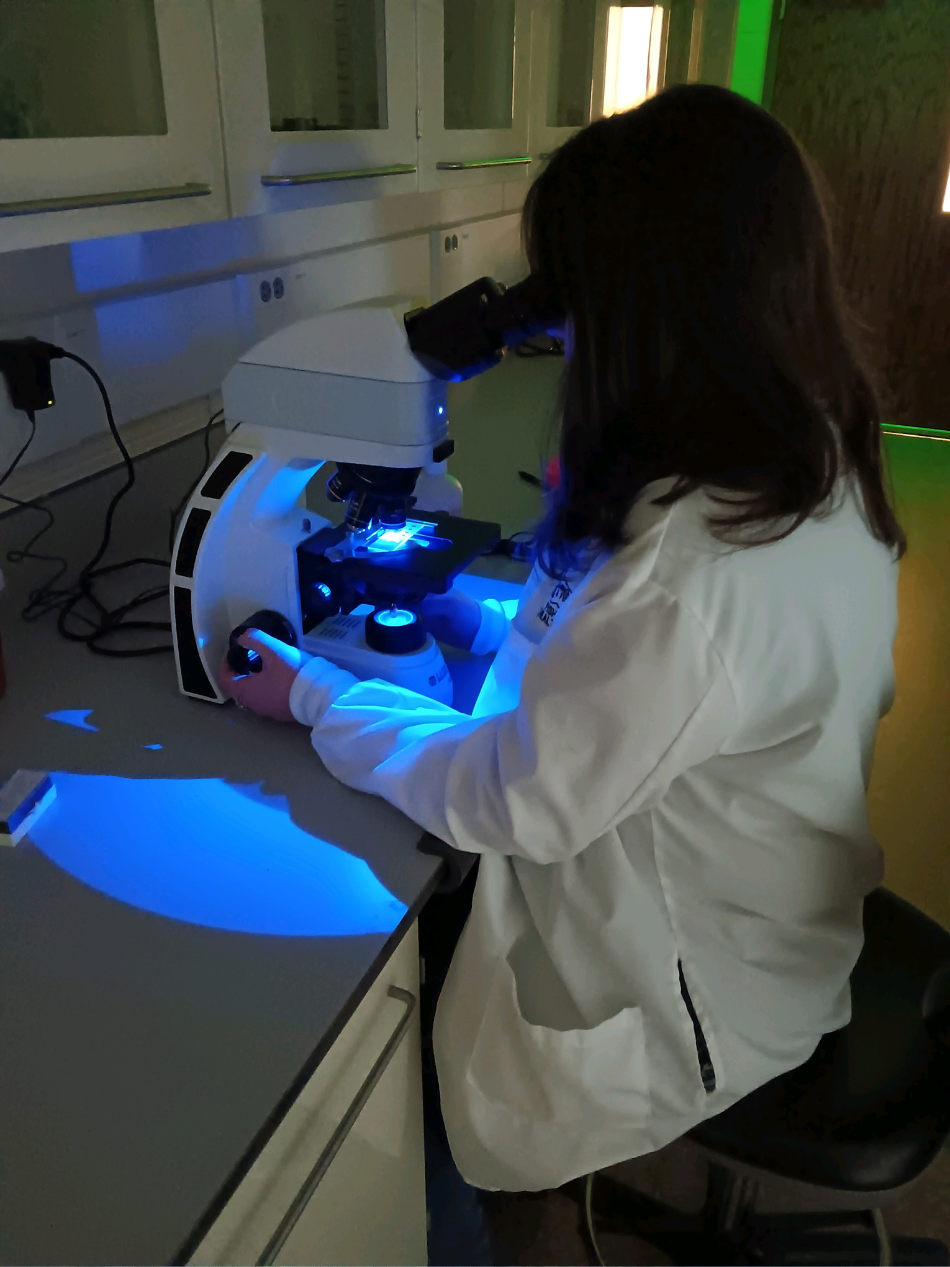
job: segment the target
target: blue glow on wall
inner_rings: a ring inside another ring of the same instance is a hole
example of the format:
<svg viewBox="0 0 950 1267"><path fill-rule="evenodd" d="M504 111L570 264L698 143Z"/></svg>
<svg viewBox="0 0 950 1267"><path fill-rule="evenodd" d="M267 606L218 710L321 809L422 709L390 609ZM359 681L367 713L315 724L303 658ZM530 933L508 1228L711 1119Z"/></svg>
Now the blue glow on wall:
<svg viewBox="0 0 950 1267"><path fill-rule="evenodd" d="M32 829L29 839L56 865L97 890L135 907L185 922L237 932L291 936L346 936L392 932L408 909L383 886L363 860L302 830L291 819L285 797L263 795L258 786L238 787L217 779L132 779L113 776L52 773L58 798Z"/></svg>
<svg viewBox="0 0 950 1267"><path fill-rule="evenodd" d="M163 282L172 277L181 277L199 271L212 271L228 264L247 253L242 226L237 221L220 221L205 224L73 242L70 246L74 282L77 292L86 293L151 282Z"/></svg>
<svg viewBox="0 0 950 1267"><path fill-rule="evenodd" d="M80 292L91 292L119 287L141 280L143 248L142 234L131 234L119 237L78 241L70 244L70 253L76 290Z"/></svg>
<svg viewBox="0 0 950 1267"><path fill-rule="evenodd" d="M75 709L71 710L62 710L51 712L45 715L47 719L76 727L83 730L97 732L99 728L85 721L94 710L88 709Z"/></svg>

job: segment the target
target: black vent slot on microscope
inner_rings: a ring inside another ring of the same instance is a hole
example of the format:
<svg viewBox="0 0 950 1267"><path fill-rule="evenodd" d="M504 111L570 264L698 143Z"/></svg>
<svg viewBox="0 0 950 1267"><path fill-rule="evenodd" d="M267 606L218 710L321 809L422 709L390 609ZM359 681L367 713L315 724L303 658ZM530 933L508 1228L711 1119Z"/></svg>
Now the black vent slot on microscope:
<svg viewBox="0 0 950 1267"><path fill-rule="evenodd" d="M196 557L205 530L211 518L211 511L199 509L191 509L182 533L175 562L175 571L177 575L193 579Z"/></svg>
<svg viewBox="0 0 950 1267"><path fill-rule="evenodd" d="M174 590L173 616L174 620L182 687L185 692L216 701L217 695L208 678L201 660L194 631L191 590L177 585Z"/></svg>
<svg viewBox="0 0 950 1267"><path fill-rule="evenodd" d="M217 500L221 498L237 477L253 459L251 454L233 450L224 456L208 477L201 490L201 496Z"/></svg>

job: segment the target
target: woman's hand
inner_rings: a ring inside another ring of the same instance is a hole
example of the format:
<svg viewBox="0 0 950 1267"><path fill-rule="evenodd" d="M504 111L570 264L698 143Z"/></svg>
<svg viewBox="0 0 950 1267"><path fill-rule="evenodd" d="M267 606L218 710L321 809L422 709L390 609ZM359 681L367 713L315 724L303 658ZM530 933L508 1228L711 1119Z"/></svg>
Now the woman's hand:
<svg viewBox="0 0 950 1267"><path fill-rule="evenodd" d="M481 610L478 602L458 589L452 588L445 595L429 594L418 609L428 630L436 640L466 651L470 650L481 623Z"/></svg>
<svg viewBox="0 0 950 1267"><path fill-rule="evenodd" d="M249 630L238 638L240 646L257 653L263 663L260 672L236 675L225 660L218 671L218 682L221 689L241 706L278 721L288 722L296 720L290 709L289 701L292 685L304 661L304 656L299 650L259 630Z"/></svg>

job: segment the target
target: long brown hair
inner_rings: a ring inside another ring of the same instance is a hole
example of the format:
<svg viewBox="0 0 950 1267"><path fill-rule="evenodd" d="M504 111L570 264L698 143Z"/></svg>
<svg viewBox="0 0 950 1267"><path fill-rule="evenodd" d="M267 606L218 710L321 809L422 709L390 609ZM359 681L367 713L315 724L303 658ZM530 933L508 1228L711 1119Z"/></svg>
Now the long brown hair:
<svg viewBox="0 0 950 1267"><path fill-rule="evenodd" d="M539 537L545 566L557 571L580 542L620 545L628 512L646 483L665 476L679 477L660 504L670 504L701 487L732 512L708 519L715 536L744 545L781 540L810 517L827 513L839 476L851 472L859 484L872 535L902 554L907 543L889 502L881 444L879 395L835 276L827 212L808 161L789 132L767 112L723 88L684 84L665 91L631 111L596 121L559 148L527 194L523 223L527 257L571 318L574 347L562 381L561 483ZM720 495L726 491L743 493L740 506ZM759 525L751 541L738 530Z"/></svg>

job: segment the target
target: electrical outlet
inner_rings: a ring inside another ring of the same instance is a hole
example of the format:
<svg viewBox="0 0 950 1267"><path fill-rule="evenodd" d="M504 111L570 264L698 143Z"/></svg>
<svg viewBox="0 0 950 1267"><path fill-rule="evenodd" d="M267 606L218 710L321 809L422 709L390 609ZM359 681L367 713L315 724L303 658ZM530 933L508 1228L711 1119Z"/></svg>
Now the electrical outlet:
<svg viewBox="0 0 950 1267"><path fill-rule="evenodd" d="M238 307L247 332L247 346L299 320L353 304L384 303L402 296L419 296L427 304L430 289L429 238L427 234L310 257L279 266L238 276L235 280Z"/></svg>
<svg viewBox="0 0 950 1267"><path fill-rule="evenodd" d="M489 276L507 285L521 279L528 270L522 255L519 214L511 214L465 224L432 230L430 236L430 263L434 301L448 295L483 276Z"/></svg>

